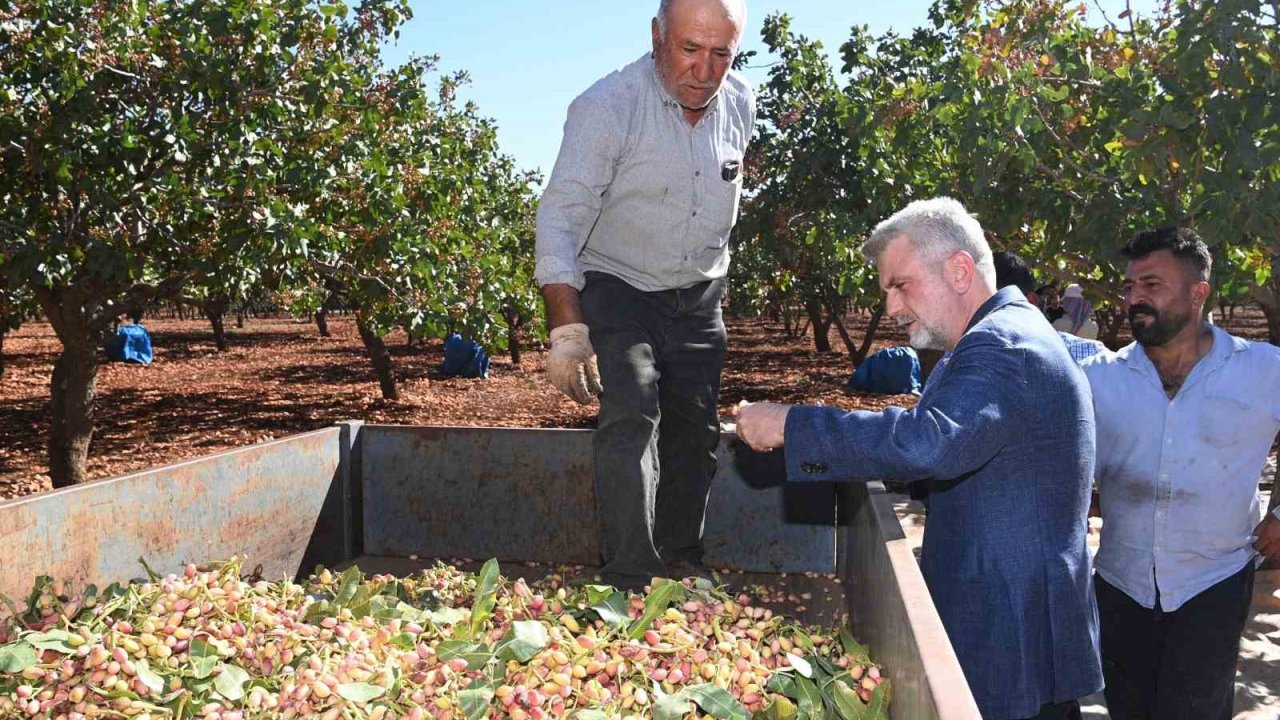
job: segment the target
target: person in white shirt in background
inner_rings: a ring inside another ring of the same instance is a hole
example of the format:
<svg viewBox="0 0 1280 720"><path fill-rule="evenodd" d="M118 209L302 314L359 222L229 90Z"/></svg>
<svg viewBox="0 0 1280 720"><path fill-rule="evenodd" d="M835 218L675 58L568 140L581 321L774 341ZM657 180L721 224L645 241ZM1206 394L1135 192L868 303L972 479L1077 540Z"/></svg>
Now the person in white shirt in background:
<svg viewBox="0 0 1280 720"><path fill-rule="evenodd" d="M1136 341L1116 353L1102 353L1082 363L1093 392L1097 425L1096 479L1103 522L1095 579L1108 710L1113 720L1229 720L1232 716L1236 662L1252 594L1253 574L1260 557L1280 555L1280 513L1263 518L1257 483L1280 425L1280 347L1238 339L1204 321L1204 308L1210 293L1211 258L1205 243L1190 229L1168 228L1139 233L1120 253L1129 260L1124 287L1126 308Z"/></svg>

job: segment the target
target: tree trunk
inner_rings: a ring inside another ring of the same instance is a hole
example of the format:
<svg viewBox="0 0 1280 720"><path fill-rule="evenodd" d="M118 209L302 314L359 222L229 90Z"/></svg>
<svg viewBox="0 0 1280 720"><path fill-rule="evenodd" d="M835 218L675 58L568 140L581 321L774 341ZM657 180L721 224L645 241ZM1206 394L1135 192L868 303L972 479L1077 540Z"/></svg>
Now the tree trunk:
<svg viewBox="0 0 1280 720"><path fill-rule="evenodd" d="M5 366L4 343L6 332L0 330L0 378L2 378L5 372L6 364Z"/></svg>
<svg viewBox="0 0 1280 720"><path fill-rule="evenodd" d="M81 313L82 303L76 298L63 297L62 293L41 290L37 293L41 306L62 345L62 351L55 363L51 383L51 425L48 448L49 471L54 488L68 487L87 480L86 463L93 432L98 364L97 345L102 336Z"/></svg>
<svg viewBox="0 0 1280 720"><path fill-rule="evenodd" d="M831 352L832 349L828 335L833 320L829 317L824 317L822 305L818 300L808 300L806 304L806 311L814 332L814 343L816 351L822 353Z"/></svg>
<svg viewBox="0 0 1280 720"><path fill-rule="evenodd" d="M1261 306L1267 320L1269 340L1272 344L1280 345L1280 248L1274 248L1271 260L1271 277L1269 283L1265 286L1256 286L1249 289L1250 296Z"/></svg>
<svg viewBox="0 0 1280 720"><path fill-rule="evenodd" d="M384 341L367 323L361 314L357 312L357 328L377 374L383 398L389 400L399 400L398 391L394 375L391 358Z"/></svg>
<svg viewBox="0 0 1280 720"><path fill-rule="evenodd" d="M314 317L320 337L325 338L331 337L331 333L327 321L328 309L322 308L314 313Z"/></svg>
<svg viewBox="0 0 1280 720"><path fill-rule="evenodd" d="M245 326L246 318L245 313L242 309L236 313L236 327L239 329L243 329Z"/></svg>
<svg viewBox="0 0 1280 720"><path fill-rule="evenodd" d="M513 366L518 368L521 363L520 331L523 324L523 320L518 311L508 306L503 308L504 317L507 323L507 344Z"/></svg>
<svg viewBox="0 0 1280 720"><path fill-rule="evenodd" d="M882 300L871 314L867 330L860 345L855 345L844 324L843 320L838 314L833 315L835 324L849 354L851 364L855 366L859 365L865 361L870 349L873 345L878 332L878 328L885 312L885 304Z"/></svg>
<svg viewBox="0 0 1280 720"><path fill-rule="evenodd" d="M225 352L228 348L225 334L224 317L227 307L227 303L217 300L206 300L202 305L202 311L211 324L217 352Z"/></svg>

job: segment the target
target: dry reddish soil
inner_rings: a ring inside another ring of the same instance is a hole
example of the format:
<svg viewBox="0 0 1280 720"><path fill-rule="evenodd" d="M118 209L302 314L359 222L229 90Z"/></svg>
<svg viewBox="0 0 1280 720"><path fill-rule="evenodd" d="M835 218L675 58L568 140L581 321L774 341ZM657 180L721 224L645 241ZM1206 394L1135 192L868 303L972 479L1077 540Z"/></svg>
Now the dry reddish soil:
<svg viewBox="0 0 1280 720"><path fill-rule="evenodd" d="M243 329L229 328L230 349L218 354L205 321L156 318L148 321L157 360L149 367L105 362L99 375L96 427L89 463L91 477L98 478L182 460L353 419L400 424L518 427L592 427L596 407L578 405L560 395L544 378L545 353L540 346L527 347L519 368L506 356L493 358L489 380L446 378L439 370L443 355L440 341L410 349L399 332L388 337L400 385L400 401L382 401L374 373L350 317L334 317L330 322L333 337L320 338L313 324L285 318L249 319ZM758 319L731 319L720 411L727 418L740 400L827 404L848 409L875 409L914 402L912 397L848 394L843 387L854 369L835 330L829 336L835 352L815 353L811 337L790 337L779 323ZM48 324L32 323L6 339L7 372L0 379L0 499L49 489L45 451L49 420L49 381L59 344ZM1226 328L1245 337L1266 338L1266 322L1257 308L1241 308ZM875 348L905 343L905 337L887 323L882 325ZM866 318L850 316L850 331L860 340Z"/></svg>
<svg viewBox="0 0 1280 720"><path fill-rule="evenodd" d="M285 318L249 319L243 329L229 328L230 350L218 354L206 322L156 318L145 322L152 335L156 362L148 366L104 362L99 376L96 427L89 463L90 476L98 478L177 461L354 419L400 424L519 427L592 427L597 407L581 406L563 397L544 378L545 353L540 346L525 348L519 368L507 356L493 357L488 380L447 378L438 370L444 355L440 341L409 349L401 332L388 337L402 396L397 402L382 401L374 372L350 317L331 318L332 338L320 338L314 325ZM789 338L780 324L761 320L730 320L730 343L721 398L721 413L728 417L739 400L823 403L848 408L879 408L912 398L847 395L842 389L853 368L843 350L827 354L813 352L811 338ZM59 344L48 324L34 323L7 337L4 347L9 368L0 380L0 499L49 489L45 447L49 425L49 381ZM883 332L877 347L906 341L903 336ZM843 347L833 330L833 347Z"/></svg>

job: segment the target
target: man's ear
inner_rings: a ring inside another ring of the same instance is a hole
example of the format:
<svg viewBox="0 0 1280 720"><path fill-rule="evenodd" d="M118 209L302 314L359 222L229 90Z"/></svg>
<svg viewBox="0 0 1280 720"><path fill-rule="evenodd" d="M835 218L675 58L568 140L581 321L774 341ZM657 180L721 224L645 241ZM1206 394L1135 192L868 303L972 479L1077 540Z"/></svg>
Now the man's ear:
<svg viewBox="0 0 1280 720"><path fill-rule="evenodd" d="M1192 287L1192 296L1193 304L1200 307L1205 306L1211 293L1211 288L1208 282L1198 281Z"/></svg>
<svg viewBox="0 0 1280 720"><path fill-rule="evenodd" d="M652 18L651 25L652 53L656 56L661 45L661 29L657 18Z"/></svg>
<svg viewBox="0 0 1280 720"><path fill-rule="evenodd" d="M957 293L964 294L970 290L976 277L976 264L972 256L967 251L957 251L948 258L945 263L946 278L948 282Z"/></svg>

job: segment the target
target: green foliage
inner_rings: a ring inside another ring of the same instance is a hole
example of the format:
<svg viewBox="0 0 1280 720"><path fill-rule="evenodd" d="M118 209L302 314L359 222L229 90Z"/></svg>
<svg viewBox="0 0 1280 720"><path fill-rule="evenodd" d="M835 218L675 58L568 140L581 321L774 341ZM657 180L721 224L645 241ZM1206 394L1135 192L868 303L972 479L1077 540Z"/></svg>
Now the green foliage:
<svg viewBox="0 0 1280 720"><path fill-rule="evenodd" d="M978 215L995 245L1020 251L1048 280L1082 282L1097 303L1115 302L1123 269L1115 251L1140 228L1179 223L1194 225L1217 251L1224 295L1237 298L1247 293L1280 317L1280 292L1272 273L1280 251L1280 57L1275 4L1251 0L1216 3L1181 0L1151 16L1087 21L1082 5L1061 0L959 2L939 0L931 12L934 27L873 39L856 27L842 50L844 63L838 80L814 43L792 33L786 15L766 20L764 41L778 59L760 100L760 120L741 238L740 281L751 304L782 296L845 298L855 307L867 307L875 296L870 274L852 249L874 223L912 200L939 194L953 195Z"/></svg>

